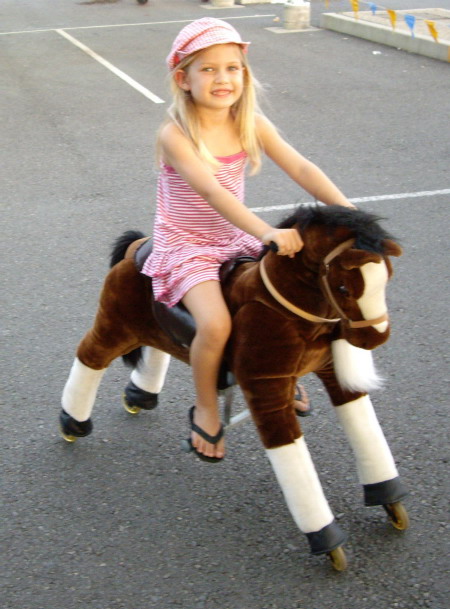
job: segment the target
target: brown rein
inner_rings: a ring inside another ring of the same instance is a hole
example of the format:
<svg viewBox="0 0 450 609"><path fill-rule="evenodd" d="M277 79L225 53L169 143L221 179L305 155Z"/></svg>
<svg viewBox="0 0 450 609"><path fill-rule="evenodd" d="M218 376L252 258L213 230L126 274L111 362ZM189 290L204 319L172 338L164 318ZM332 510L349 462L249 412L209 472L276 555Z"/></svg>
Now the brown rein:
<svg viewBox="0 0 450 609"><path fill-rule="evenodd" d="M336 246L324 259L321 265L320 272L320 281L329 304L331 304L342 317L333 319L325 318L314 315L298 307L283 297L274 286L269 279L265 265L264 258L261 259L259 269L262 280L266 288L276 301L293 313L313 323L336 323L344 320L347 325L351 328L362 328L378 324L388 320L388 316L387 312L376 318L369 320L354 321L349 318L341 308L336 301L329 285L328 278L329 265L332 260L346 250L352 247L355 242L354 237Z"/></svg>

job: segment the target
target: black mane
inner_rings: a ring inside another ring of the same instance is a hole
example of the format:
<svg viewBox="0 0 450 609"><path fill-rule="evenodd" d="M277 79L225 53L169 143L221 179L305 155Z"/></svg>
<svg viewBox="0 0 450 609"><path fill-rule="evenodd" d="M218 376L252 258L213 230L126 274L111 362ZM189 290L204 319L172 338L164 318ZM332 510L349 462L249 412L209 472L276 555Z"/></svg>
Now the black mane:
<svg viewBox="0 0 450 609"><path fill-rule="evenodd" d="M338 227L345 227L349 229L356 238L355 248L374 252L378 254L384 254L384 248L383 240L390 239L397 240L379 225L379 221L385 219L370 213L335 205L329 206L317 205L315 206L299 206L293 214L288 217L278 225L278 228L289 228L297 223L302 230L313 225L317 225L327 227L331 230Z"/></svg>

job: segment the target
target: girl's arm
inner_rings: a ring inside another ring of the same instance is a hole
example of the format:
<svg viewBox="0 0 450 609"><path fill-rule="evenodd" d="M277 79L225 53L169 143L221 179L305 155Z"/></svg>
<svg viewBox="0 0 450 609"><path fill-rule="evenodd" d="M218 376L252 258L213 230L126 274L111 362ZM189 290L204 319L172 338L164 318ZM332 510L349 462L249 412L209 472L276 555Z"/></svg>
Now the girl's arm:
<svg viewBox="0 0 450 609"><path fill-rule="evenodd" d="M337 204L348 207L354 207L332 181L324 174L322 170L299 153L281 137L274 125L265 117L257 115L257 124L258 136L265 153L299 185L316 199L329 205Z"/></svg>
<svg viewBox="0 0 450 609"><path fill-rule="evenodd" d="M302 242L297 230L291 229L275 229L254 214L229 191L220 185L214 175L199 157L186 137L174 123L168 123L162 130L160 134L160 142L164 162L173 167L178 174L204 199L228 221L245 232L254 236L267 245L273 240L278 246L280 254L292 256L302 248Z"/></svg>

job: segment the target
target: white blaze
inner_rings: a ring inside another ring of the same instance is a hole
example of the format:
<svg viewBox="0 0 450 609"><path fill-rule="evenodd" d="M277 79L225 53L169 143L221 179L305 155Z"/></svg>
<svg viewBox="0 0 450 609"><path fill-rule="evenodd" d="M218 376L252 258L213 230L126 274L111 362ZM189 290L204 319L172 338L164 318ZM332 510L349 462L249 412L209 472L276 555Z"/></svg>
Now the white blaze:
<svg viewBox="0 0 450 609"><path fill-rule="evenodd" d="M388 279L388 271L385 262L375 263L371 262L359 267L365 284L363 295L356 301L364 318L368 320L376 318L386 313L385 289ZM380 333L385 332L389 323L385 321L373 326Z"/></svg>

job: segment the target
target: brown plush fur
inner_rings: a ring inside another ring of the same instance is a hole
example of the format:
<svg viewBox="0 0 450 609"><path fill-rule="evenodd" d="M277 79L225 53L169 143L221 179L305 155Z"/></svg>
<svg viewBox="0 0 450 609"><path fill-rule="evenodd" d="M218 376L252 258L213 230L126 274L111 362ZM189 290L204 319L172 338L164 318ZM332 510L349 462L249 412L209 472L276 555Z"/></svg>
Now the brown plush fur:
<svg viewBox="0 0 450 609"><path fill-rule="evenodd" d="M312 371L321 379L334 405L338 406L360 397L362 393L343 390L338 383L332 366L331 341L343 337L356 347L372 349L386 341L389 335L389 327L383 334L372 328L350 329L346 324L312 323L295 315L276 302L263 285L259 271L260 261L242 264L228 279L222 289L233 318L233 330L226 352L226 359L243 391L265 447L272 448L289 444L302 434L293 406L296 379ZM189 361L188 349L174 345L153 319L151 301L151 280L138 272L131 258L121 261L112 268L105 281L94 326L79 345L77 355L84 364L95 369L105 368L116 358L142 345L153 346L185 362ZM303 236L304 248L292 259L269 252L265 255L267 272L278 291L292 303L313 314L328 318L336 318L336 312L324 297L319 285L318 274L323 257L340 243L355 235L355 230L347 226L330 227L310 220L307 227L294 223ZM394 241L384 238L381 253L355 247L338 256L330 265L329 281L338 304L353 321L362 319L356 300L361 296L364 286L359 267L367 262L385 260L391 273L393 272L386 255L400 255L401 249ZM341 295L336 289L344 283L349 290L350 296Z"/></svg>

